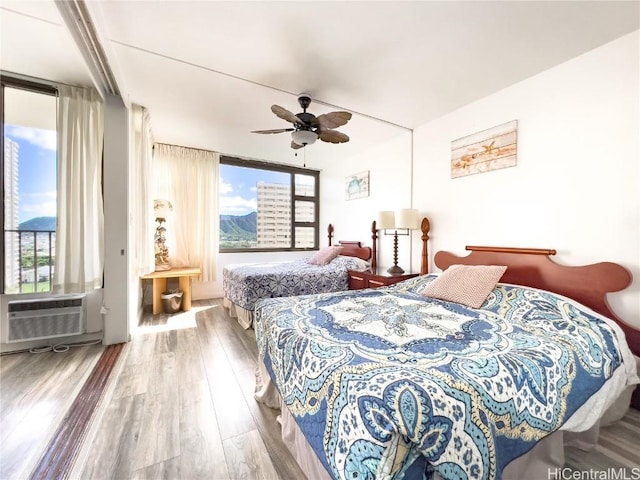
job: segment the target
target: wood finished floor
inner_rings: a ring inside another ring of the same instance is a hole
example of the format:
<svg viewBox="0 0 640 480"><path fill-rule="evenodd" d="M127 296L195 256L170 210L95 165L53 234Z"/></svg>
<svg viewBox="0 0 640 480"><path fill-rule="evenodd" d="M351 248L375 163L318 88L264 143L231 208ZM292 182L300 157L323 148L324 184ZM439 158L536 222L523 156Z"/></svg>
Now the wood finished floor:
<svg viewBox="0 0 640 480"><path fill-rule="evenodd" d="M305 479L304 475L281 441L279 425L276 421L277 412L254 401L253 394L257 349L253 330L242 330L235 320L230 319L220 300L194 302L191 312L173 315L146 316L138 333L128 345L122 370L90 446L82 456L85 461L82 468L78 467L72 476L83 479L161 479Z"/></svg>
<svg viewBox="0 0 640 480"><path fill-rule="evenodd" d="M275 412L253 400L254 374L257 356L254 331L241 329L235 320L230 319L220 300L196 301L190 312L173 315L145 316L142 325L122 354L119 374L113 378L108 391L83 445L71 477L81 479L226 479L303 480L305 476L282 443ZM45 432L56 428L55 419L65 414L43 416L48 422L38 420L38 412L70 404L84 377L102 351L102 347L85 347L66 354L22 354L0 357L1 390L0 475L1 480L28 478L29 469L38 459L38 450L50 435ZM620 423L603 429L598 447L590 453L572 449L567 452L567 467L578 470L636 467L640 464L640 412L631 410ZM29 417L26 428L21 425Z"/></svg>
<svg viewBox="0 0 640 480"><path fill-rule="evenodd" d="M22 353L0 356L0 479L27 479L52 436L105 348L102 344L84 347L72 348L64 353L47 352L38 354Z"/></svg>

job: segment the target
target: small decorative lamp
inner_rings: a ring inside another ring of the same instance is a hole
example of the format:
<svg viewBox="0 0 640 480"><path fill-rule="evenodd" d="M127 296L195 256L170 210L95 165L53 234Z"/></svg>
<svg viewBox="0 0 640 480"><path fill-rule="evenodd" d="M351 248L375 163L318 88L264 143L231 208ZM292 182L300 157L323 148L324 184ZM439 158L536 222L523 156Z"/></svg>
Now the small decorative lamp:
<svg viewBox="0 0 640 480"><path fill-rule="evenodd" d="M392 275L400 275L404 273L404 270L398 266L398 235L409 235L409 230L414 230L419 228L418 219L418 211L414 209L402 209L395 212L387 211L379 212L378 216L377 225L380 230L385 230L385 235L392 235L386 231L393 229L394 243L394 265L386 271Z"/></svg>
<svg viewBox="0 0 640 480"><path fill-rule="evenodd" d="M165 271L170 269L168 250L166 243L166 228L164 224L171 213L173 208L171 203L167 200L157 199L154 202L154 214L157 225L154 237L155 265L155 271Z"/></svg>

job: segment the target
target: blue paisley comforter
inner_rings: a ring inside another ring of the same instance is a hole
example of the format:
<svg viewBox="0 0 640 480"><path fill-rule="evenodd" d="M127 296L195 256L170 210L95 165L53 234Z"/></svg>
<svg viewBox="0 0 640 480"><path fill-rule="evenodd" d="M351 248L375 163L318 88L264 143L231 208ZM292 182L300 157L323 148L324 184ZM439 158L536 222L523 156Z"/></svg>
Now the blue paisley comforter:
<svg viewBox="0 0 640 480"><path fill-rule="evenodd" d="M636 381L635 364L620 331L589 310L568 299L541 290L505 285L498 285L480 310L433 299L418 294L431 279L420 276L387 288L264 300L257 303L255 326L259 352L286 405L326 469L335 479L429 478L435 469L444 479L500 478L505 465L530 450L537 441L561 427L565 421L615 374L623 385Z"/></svg>
<svg viewBox="0 0 640 480"><path fill-rule="evenodd" d="M348 289L348 270L362 271L369 267L369 263L358 258L345 256L338 256L327 265L321 266L311 264L305 259L290 262L274 263L229 265L223 269L223 287L224 297L243 308L253 310L258 299L341 291Z"/></svg>

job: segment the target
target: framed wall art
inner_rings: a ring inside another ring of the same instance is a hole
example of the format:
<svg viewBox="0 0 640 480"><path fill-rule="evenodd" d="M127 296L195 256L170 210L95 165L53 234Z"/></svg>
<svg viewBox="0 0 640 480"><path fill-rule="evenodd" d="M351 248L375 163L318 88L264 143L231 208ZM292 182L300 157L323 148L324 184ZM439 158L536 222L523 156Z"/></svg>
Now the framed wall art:
<svg viewBox="0 0 640 480"><path fill-rule="evenodd" d="M345 178L345 189L346 201L369 196L369 170L348 176Z"/></svg>
<svg viewBox="0 0 640 480"><path fill-rule="evenodd" d="M451 148L451 178L455 178L515 166L517 162L517 119L513 121L452 141Z"/></svg>

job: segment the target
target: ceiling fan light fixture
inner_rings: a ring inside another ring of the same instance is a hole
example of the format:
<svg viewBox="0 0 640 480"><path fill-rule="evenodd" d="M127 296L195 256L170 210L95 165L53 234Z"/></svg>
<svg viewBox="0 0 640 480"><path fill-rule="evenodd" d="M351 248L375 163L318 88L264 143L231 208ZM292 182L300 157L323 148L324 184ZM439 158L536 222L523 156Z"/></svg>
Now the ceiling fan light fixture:
<svg viewBox="0 0 640 480"><path fill-rule="evenodd" d="M298 99L300 104L303 109L302 113L294 114L290 111L278 105L272 105L271 110L276 116L294 125L288 128L284 128L252 131L252 133L265 134L271 134L287 132L292 132L292 137L291 148L298 149L314 143L319 139L325 142L335 144L349 142L349 136L334 129L344 125L352 118L352 113L345 111L336 111L322 114L316 117L313 113L307 112L307 108L311 102L311 98L305 94L301 94Z"/></svg>
<svg viewBox="0 0 640 480"><path fill-rule="evenodd" d="M292 138L295 143L299 145L309 145L314 144L318 137L318 134L312 131L308 130L298 130L293 132L292 133Z"/></svg>

